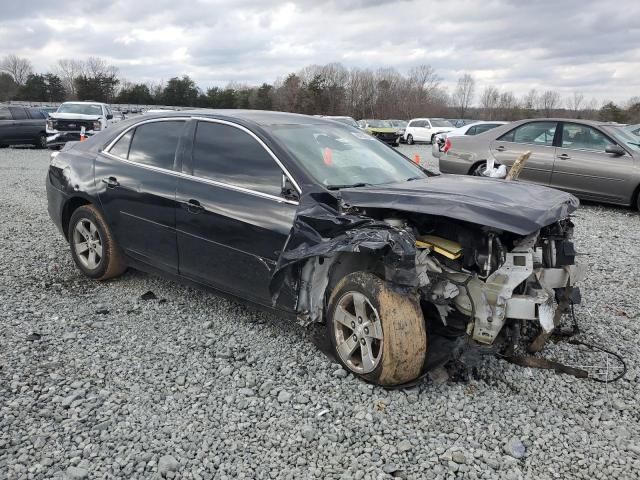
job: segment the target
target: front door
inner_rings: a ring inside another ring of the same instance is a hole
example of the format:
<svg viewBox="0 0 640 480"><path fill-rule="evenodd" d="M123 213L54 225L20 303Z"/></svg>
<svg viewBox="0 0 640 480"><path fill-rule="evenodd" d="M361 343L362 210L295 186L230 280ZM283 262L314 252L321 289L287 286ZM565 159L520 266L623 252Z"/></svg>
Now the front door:
<svg viewBox="0 0 640 480"><path fill-rule="evenodd" d="M518 157L527 151L531 151L531 155L520 175L519 180L544 185L549 185L554 164L556 147L554 145L554 140L557 128L557 121L534 121L520 125L491 142L490 147L491 152L497 163L511 167Z"/></svg>
<svg viewBox="0 0 640 480"><path fill-rule="evenodd" d="M617 144L611 138L601 131L591 126L577 123L563 122L562 126L561 145L556 151L556 158L551 181L552 186L572 193L588 199L617 202L627 202L636 186L632 181L632 176L628 174L633 166L633 158L628 154L618 156L604 152L607 146Z"/></svg>
<svg viewBox="0 0 640 480"><path fill-rule="evenodd" d="M118 242L129 256L172 273L178 273L178 263L175 221L177 173L176 151L185 122L181 120L146 122L130 130L107 151L99 154L95 163L95 177L102 208Z"/></svg>
<svg viewBox="0 0 640 480"><path fill-rule="evenodd" d="M179 254L180 274L223 291L267 305L271 304L269 284L276 262L284 246L292 226L298 202L286 200L281 196L282 170L268 150L246 129L224 122L202 120L197 123L190 166L182 170L186 174L178 180L176 222Z"/></svg>

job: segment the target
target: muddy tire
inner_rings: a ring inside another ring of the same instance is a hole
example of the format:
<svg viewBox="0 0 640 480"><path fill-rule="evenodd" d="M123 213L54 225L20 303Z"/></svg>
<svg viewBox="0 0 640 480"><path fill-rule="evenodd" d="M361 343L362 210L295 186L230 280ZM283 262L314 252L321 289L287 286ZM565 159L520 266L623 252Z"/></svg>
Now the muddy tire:
<svg viewBox="0 0 640 480"><path fill-rule="evenodd" d="M88 277L99 280L105 280L119 276L125 271L127 267L110 230L100 212L92 205L85 205L75 210L69 222L68 237L73 259L79 269Z"/></svg>
<svg viewBox="0 0 640 480"><path fill-rule="evenodd" d="M346 369L367 381L382 385L397 385L416 379L421 373L426 355L428 341L424 319L419 303L412 297L395 292L388 287L383 280L369 272L355 272L344 277L335 287L330 297L327 318L327 328L336 357Z"/></svg>

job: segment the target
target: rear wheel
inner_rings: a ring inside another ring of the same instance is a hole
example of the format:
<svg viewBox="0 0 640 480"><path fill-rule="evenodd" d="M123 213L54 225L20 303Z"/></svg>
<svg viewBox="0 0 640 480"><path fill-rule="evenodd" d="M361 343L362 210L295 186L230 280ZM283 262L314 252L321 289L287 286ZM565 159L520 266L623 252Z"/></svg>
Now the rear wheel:
<svg viewBox="0 0 640 480"><path fill-rule="evenodd" d="M126 265L109 228L99 211L93 205L85 205L75 210L69 223L68 235L72 256L78 268L88 277L100 280L104 280L121 275L126 269Z"/></svg>
<svg viewBox="0 0 640 480"><path fill-rule="evenodd" d="M363 379L382 385L396 385L410 381L418 377L422 370L427 350L427 337L425 323L419 303L409 296L393 291L381 279L369 272L355 272L344 277L335 287L329 301L327 324L332 345L339 361L347 369Z"/></svg>
<svg viewBox="0 0 640 480"><path fill-rule="evenodd" d="M484 176L484 172L486 171L487 167L487 163L484 161L476 164L470 169L469 174L469 175L476 176Z"/></svg>
<svg viewBox="0 0 640 480"><path fill-rule="evenodd" d="M408 135L407 136L407 144L409 145L413 145L415 143L412 135L410 134Z"/></svg>
<svg viewBox="0 0 640 480"><path fill-rule="evenodd" d="M47 147L47 138L45 133L40 133L36 139L35 144L35 148L40 149L48 148Z"/></svg>

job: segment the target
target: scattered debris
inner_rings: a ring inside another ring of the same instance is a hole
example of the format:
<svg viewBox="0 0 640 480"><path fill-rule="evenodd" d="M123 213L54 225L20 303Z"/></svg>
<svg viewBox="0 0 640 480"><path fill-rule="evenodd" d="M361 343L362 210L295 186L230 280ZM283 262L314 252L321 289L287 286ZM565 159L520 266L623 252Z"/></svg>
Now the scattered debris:
<svg viewBox="0 0 640 480"><path fill-rule="evenodd" d="M140 297L141 300L153 300L157 299L157 297L154 292L150 291L148 291L143 294Z"/></svg>

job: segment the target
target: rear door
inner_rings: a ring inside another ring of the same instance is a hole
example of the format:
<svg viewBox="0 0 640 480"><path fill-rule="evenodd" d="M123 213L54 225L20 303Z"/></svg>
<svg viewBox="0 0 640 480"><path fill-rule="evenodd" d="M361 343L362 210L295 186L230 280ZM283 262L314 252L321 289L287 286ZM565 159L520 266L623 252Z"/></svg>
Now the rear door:
<svg viewBox="0 0 640 480"><path fill-rule="evenodd" d="M551 185L588 199L617 202L627 202L636 186L632 181L632 176L628 174L633 166L633 158L628 154L618 156L604 152L607 146L617 143L603 132L595 127L583 124L570 122L562 122L560 138L561 142L556 151L556 158L551 181Z"/></svg>
<svg viewBox="0 0 640 480"><path fill-rule="evenodd" d="M284 199L281 195L283 169L274 156L255 135L243 127L227 122L202 120L197 122L192 151L191 165L186 165L178 184L177 197L176 223L178 239L180 274L223 291L267 305L272 304L268 286L277 260L284 246L294 220L297 202Z"/></svg>
<svg viewBox="0 0 640 480"><path fill-rule="evenodd" d="M32 143L37 136L41 129L41 123L44 127L44 120L39 121L30 118L27 111L24 107L9 107L14 121L13 126L13 133L14 143Z"/></svg>
<svg viewBox="0 0 640 480"><path fill-rule="evenodd" d="M136 259L171 273L178 273L177 247L175 227L175 196L180 160L176 154L186 120L174 119L165 119L145 122L129 130L106 151L99 154L95 163L95 178L103 211L119 243L128 255Z"/></svg>
<svg viewBox="0 0 640 480"><path fill-rule="evenodd" d="M520 175L519 179L523 181L545 185L550 184L555 157L556 148L554 142L558 128L558 121L532 121L520 125L509 131L498 138L490 142L490 151L497 163L511 167L517 158L527 151L532 151L531 155Z"/></svg>

